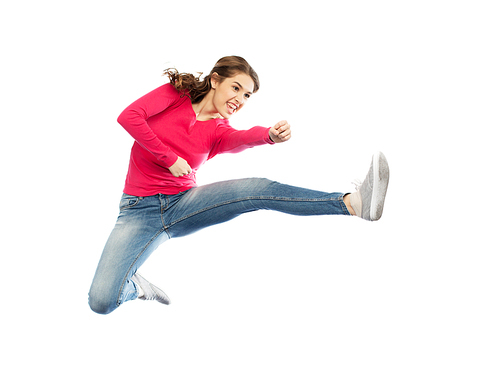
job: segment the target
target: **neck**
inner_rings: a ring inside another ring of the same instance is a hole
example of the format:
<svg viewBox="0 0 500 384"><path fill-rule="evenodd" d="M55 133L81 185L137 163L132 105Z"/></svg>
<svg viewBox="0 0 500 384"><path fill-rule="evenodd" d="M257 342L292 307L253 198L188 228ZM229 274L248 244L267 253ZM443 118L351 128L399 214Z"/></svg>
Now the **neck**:
<svg viewBox="0 0 500 384"><path fill-rule="evenodd" d="M213 89L198 103L192 105L193 109L196 114L197 120L201 121L205 121L221 117L215 108L213 102L214 91Z"/></svg>

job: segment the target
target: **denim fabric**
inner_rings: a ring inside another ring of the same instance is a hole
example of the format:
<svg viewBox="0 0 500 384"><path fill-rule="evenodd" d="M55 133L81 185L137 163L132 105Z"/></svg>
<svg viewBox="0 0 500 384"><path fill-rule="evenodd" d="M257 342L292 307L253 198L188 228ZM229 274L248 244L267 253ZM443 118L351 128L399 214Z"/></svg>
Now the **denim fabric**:
<svg viewBox="0 0 500 384"><path fill-rule="evenodd" d="M230 220L244 213L263 209L277 211L294 215L350 215L343 201L344 193L326 193L282 184L265 179L256 178L226 181L194 188L176 195L157 195L145 197L132 196L124 194L120 202L120 213L115 226L104 248L89 294L89 306L97 313L106 314L111 312L123 303L138 298L137 290L131 278L157 247L170 238L185 236L204 228Z"/></svg>

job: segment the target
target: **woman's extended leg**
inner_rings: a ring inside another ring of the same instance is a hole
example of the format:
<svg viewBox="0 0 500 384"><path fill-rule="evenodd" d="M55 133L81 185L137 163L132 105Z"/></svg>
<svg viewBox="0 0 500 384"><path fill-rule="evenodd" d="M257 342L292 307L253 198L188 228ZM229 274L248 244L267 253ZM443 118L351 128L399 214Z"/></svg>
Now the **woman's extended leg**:
<svg viewBox="0 0 500 384"><path fill-rule="evenodd" d="M378 220L382 214L389 178L389 169L386 157L379 151L373 156L369 171L363 183L359 183L358 190L352 196L342 193L328 193L287 185L261 178L235 180L216 183L192 189L185 193L168 212L168 216L164 217L165 228L172 237L187 235L203 228L230 220L244 213L262 209L272 210L294 215L351 215L354 211L357 216L367 220ZM355 204L351 208L351 202L354 198Z"/></svg>

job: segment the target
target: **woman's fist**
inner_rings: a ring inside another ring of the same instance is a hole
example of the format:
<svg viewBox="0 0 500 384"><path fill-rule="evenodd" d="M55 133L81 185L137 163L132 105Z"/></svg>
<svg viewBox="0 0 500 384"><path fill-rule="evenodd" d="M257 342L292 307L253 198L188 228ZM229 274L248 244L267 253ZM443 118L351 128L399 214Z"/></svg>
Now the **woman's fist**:
<svg viewBox="0 0 500 384"><path fill-rule="evenodd" d="M190 166L187 162L187 161L182 158L179 156L177 160L172 166L168 168L174 177L179 177L187 175L193 172Z"/></svg>
<svg viewBox="0 0 500 384"><path fill-rule="evenodd" d="M287 121L283 120L278 123L273 127L269 130L269 136L272 141L276 143L281 143L287 141L291 138L291 130L290 125Z"/></svg>

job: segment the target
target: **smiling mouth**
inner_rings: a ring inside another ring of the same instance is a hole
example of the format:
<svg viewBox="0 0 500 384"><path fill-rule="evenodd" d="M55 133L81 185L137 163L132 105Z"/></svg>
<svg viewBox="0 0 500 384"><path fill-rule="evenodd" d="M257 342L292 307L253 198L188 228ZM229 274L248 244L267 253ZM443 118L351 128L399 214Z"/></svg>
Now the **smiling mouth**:
<svg viewBox="0 0 500 384"><path fill-rule="evenodd" d="M231 114L231 115L235 113L238 107L236 104L229 102L225 104L227 104L227 109L229 114Z"/></svg>

